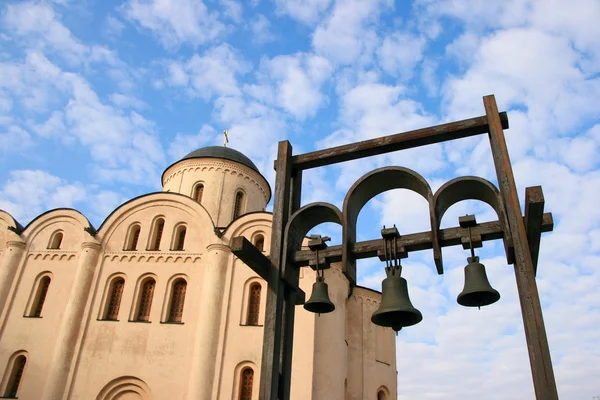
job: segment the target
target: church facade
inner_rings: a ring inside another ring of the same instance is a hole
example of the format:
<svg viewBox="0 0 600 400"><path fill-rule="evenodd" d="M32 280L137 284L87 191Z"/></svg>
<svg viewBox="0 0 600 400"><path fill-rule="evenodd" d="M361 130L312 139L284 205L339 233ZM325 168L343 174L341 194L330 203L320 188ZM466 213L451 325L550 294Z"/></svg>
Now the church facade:
<svg viewBox="0 0 600 400"><path fill-rule="evenodd" d="M97 230L86 217L74 209L56 209L43 213L23 228L8 212L0 211L0 398L104 400L172 399L205 400L213 399L242 400L258 399L264 318L267 290L266 283L231 253L228 243L234 236L244 236L268 256L272 215L264 210L272 195L269 184L249 158L231 148L209 147L196 150L167 168L162 177L163 192L146 194L126 202L111 213ZM299 307L296 313L291 399L396 399L395 332L371 323L370 318L382 299L380 293L359 286L351 288L338 264L324 272L331 300L337 308L331 313L318 316ZM299 286L309 295L317 274L303 267Z"/></svg>

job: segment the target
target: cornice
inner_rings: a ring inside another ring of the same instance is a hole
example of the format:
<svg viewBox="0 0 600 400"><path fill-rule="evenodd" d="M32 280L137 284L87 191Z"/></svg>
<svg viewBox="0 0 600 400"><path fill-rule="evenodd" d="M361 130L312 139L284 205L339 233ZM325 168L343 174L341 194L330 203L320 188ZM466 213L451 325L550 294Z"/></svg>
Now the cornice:
<svg viewBox="0 0 600 400"><path fill-rule="evenodd" d="M231 248L227 245L220 243L212 243L214 244L210 244L206 247L207 251L216 251L220 250L222 251L231 252Z"/></svg>
<svg viewBox="0 0 600 400"><path fill-rule="evenodd" d="M35 260L39 260L62 261L69 261L75 259L77 256L78 252L74 251L52 250L45 251L31 251L27 254L27 258L31 258Z"/></svg>
<svg viewBox="0 0 600 400"><path fill-rule="evenodd" d="M156 263L160 262L177 264L190 263L194 263L202 259L202 253L190 253L178 251L176 252L145 252L123 251L117 252L106 252L103 254L103 258L108 261L131 262L129 263L138 262L152 262Z"/></svg>
<svg viewBox="0 0 600 400"><path fill-rule="evenodd" d="M364 300L373 302L379 305L382 299L382 294L369 289L357 286L352 289L352 293L351 297Z"/></svg>
<svg viewBox="0 0 600 400"><path fill-rule="evenodd" d="M7 244L6 243L7 248L10 247L15 247L23 249L26 247L26 242L18 240L10 240L6 242Z"/></svg>

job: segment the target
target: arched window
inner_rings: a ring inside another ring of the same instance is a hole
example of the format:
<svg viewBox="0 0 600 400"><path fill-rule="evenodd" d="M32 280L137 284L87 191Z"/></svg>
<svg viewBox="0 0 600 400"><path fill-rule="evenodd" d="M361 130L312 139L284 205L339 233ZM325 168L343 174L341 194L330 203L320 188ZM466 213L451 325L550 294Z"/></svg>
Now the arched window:
<svg viewBox="0 0 600 400"><path fill-rule="evenodd" d="M159 250L160 248L160 244L164 228L165 220L162 218L160 218L155 221L152 233L151 238L149 249L150 250Z"/></svg>
<svg viewBox="0 0 600 400"><path fill-rule="evenodd" d="M245 368L241 371L240 382L239 400L252 400L253 378L254 374L252 368L247 367L249 368Z"/></svg>
<svg viewBox="0 0 600 400"><path fill-rule="evenodd" d="M193 195L193 199L197 201L199 203L201 203L202 198L203 194L204 186L203 184L197 184L194 189Z"/></svg>
<svg viewBox="0 0 600 400"><path fill-rule="evenodd" d="M106 311L104 318L106 320L110 320L114 321L118 320L118 316L123 292L125 283L125 280L121 277L113 279L110 285L108 301Z"/></svg>
<svg viewBox="0 0 600 400"><path fill-rule="evenodd" d="M184 250L185 239L186 235L186 230L187 230L185 225L180 225L175 229L172 249L176 251L180 251Z"/></svg>
<svg viewBox="0 0 600 400"><path fill-rule="evenodd" d="M147 278L141 283L141 287L139 293L139 307L138 305L136 320L139 321L149 321L150 314L152 303L155 285L156 281L152 278Z"/></svg>
<svg viewBox="0 0 600 400"><path fill-rule="evenodd" d="M37 285L34 285L33 301L30 303L31 305L27 316L34 317L41 317L41 315L48 291L51 281L51 276L45 275L38 280Z"/></svg>
<svg viewBox="0 0 600 400"><path fill-rule="evenodd" d="M169 322L182 322L182 317L184 305L187 286L186 279L180 278L174 281L172 285L170 305L169 310L169 314L167 320Z"/></svg>
<svg viewBox="0 0 600 400"><path fill-rule="evenodd" d="M262 251L264 251L264 236L262 235L257 235L254 242L254 246L259 250Z"/></svg>
<svg viewBox="0 0 600 400"><path fill-rule="evenodd" d="M241 215L242 211L243 201L244 196L243 192L239 191L236 194L235 199L233 215L233 216L232 220L237 218Z"/></svg>
<svg viewBox="0 0 600 400"><path fill-rule="evenodd" d="M17 398L18 391L21 383L27 359L25 355L21 354L15 358L14 362L13 362L6 388L4 395L4 398Z"/></svg>
<svg viewBox="0 0 600 400"><path fill-rule="evenodd" d="M259 283L254 283L250 286L249 293L248 303L247 320L247 325L258 325L260 308L261 286Z"/></svg>
<svg viewBox="0 0 600 400"><path fill-rule="evenodd" d="M378 389L377 394L377 400L388 400L389 398L389 392L385 386L382 386Z"/></svg>
<svg viewBox="0 0 600 400"><path fill-rule="evenodd" d="M138 243L141 230L141 226L136 224L131 227L129 233L126 246L125 247L126 250L134 251L137 250Z"/></svg>
<svg viewBox="0 0 600 400"><path fill-rule="evenodd" d="M50 240L48 245L48 249L60 249L61 244L63 239L63 233L59 231L54 233L53 234Z"/></svg>

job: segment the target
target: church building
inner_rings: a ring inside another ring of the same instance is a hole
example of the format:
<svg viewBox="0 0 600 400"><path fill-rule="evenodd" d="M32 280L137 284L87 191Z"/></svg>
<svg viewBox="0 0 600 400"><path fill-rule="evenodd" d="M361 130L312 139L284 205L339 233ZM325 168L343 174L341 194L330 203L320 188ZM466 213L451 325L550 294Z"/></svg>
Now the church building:
<svg viewBox="0 0 600 400"><path fill-rule="evenodd" d="M117 207L98 228L93 227L84 215L73 209L56 209L44 212L24 227L8 213L0 209L0 398L31 400L213 400L253 400L259 398L263 329L267 290L266 282L232 254L229 245L231 238L242 235L269 256L272 213L264 211L272 195L270 185L252 161L240 152L226 147L205 147L192 152L167 168L162 175L162 191L139 196ZM359 286L351 287L337 264L324 272L335 311L318 316L298 306L295 321L291 393L293 400L384 400L397 398L395 331L372 324L371 317L381 301L381 293ZM317 275L311 268L302 268L300 286L309 297Z"/></svg>

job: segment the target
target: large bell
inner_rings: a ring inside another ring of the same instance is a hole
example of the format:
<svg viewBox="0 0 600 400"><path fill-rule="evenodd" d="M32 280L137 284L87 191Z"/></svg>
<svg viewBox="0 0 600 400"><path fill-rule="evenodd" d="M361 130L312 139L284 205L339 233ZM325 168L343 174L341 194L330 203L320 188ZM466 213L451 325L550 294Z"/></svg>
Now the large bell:
<svg viewBox="0 0 600 400"><path fill-rule="evenodd" d="M324 281L324 277L318 276L316 281L313 285L311 296L309 300L305 302L304 307L307 311L315 313L322 314L331 312L335 310L335 306L330 300L328 294L328 285Z"/></svg>
<svg viewBox="0 0 600 400"><path fill-rule="evenodd" d="M463 290L457 297L457 302L461 305L469 307L479 307L489 305L494 303L500 299L500 295L499 292L492 288L488 280L484 265L479 262L479 257L468 257L468 265L464 268L465 274L465 284Z"/></svg>
<svg viewBox="0 0 600 400"><path fill-rule="evenodd" d="M382 300L380 306L376 312L372 315L371 320L374 324L381 326L390 327L397 331L402 327L412 326L418 323L422 320L422 313L412 306L408 295L406 279L400 277L400 269L396 267L386 267L387 278L382 281Z"/></svg>

